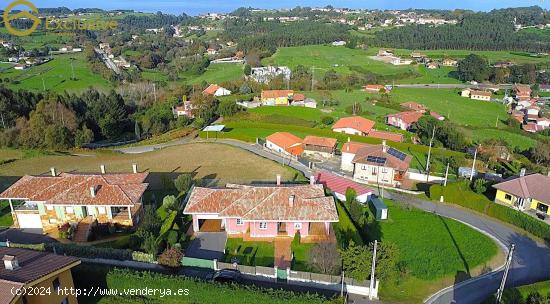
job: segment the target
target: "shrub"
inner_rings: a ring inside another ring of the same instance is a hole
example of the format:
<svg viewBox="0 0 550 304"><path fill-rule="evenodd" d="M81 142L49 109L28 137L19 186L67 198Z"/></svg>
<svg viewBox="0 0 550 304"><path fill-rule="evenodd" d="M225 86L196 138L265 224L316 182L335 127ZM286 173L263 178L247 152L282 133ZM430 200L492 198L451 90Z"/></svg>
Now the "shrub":
<svg viewBox="0 0 550 304"><path fill-rule="evenodd" d="M300 231L298 229L295 234L292 242L291 245L293 247L300 245L301 239Z"/></svg>
<svg viewBox="0 0 550 304"><path fill-rule="evenodd" d="M177 189L180 194L187 193L191 187L193 182L191 174L185 173L184 174L180 174L174 181L175 188Z"/></svg>
<svg viewBox="0 0 550 304"><path fill-rule="evenodd" d="M178 232L174 230L170 230L167 235L166 239L167 243L171 246L173 246L177 243L178 239Z"/></svg>
<svg viewBox="0 0 550 304"><path fill-rule="evenodd" d="M175 196L171 195L164 197L162 207L166 210L170 210L172 211L177 210L177 200Z"/></svg>
<svg viewBox="0 0 550 304"><path fill-rule="evenodd" d="M183 253L180 249L173 247L172 248L168 248L159 256L158 261L159 264L162 265L174 268L177 268L181 266L181 261L183 257Z"/></svg>
<svg viewBox="0 0 550 304"><path fill-rule="evenodd" d="M539 220L521 212L508 207L496 204L492 204L487 211L487 215L500 220L511 224L525 230L530 233L547 241L550 241L550 225L547 224Z"/></svg>
<svg viewBox="0 0 550 304"><path fill-rule="evenodd" d="M39 251L45 251L45 245L44 243L36 244L24 244L14 243L10 242L9 245L10 248L19 248L32 250Z"/></svg>
<svg viewBox="0 0 550 304"><path fill-rule="evenodd" d="M132 260L134 261L151 263L155 263L156 261L154 255L138 251L133 251L132 254Z"/></svg>
<svg viewBox="0 0 550 304"><path fill-rule="evenodd" d="M323 116L322 118L321 116L321 121L323 124L329 126L327 125L332 125L334 122L334 118L330 116Z"/></svg>

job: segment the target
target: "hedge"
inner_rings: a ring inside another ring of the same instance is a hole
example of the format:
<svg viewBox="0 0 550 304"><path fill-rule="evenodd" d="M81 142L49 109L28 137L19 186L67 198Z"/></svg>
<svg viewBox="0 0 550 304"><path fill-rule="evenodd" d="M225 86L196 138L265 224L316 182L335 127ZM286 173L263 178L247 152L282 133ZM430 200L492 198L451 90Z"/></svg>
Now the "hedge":
<svg viewBox="0 0 550 304"><path fill-rule="evenodd" d="M469 185L469 181L463 181L451 184L446 187L439 185L432 185L429 190L430 197L432 200L439 201L441 196L444 196L444 201L459 205L469 209L471 209L484 214L486 209L492 202L482 195L471 191Z"/></svg>
<svg viewBox="0 0 550 304"><path fill-rule="evenodd" d="M24 244L14 243L10 242L9 245L10 248L17 248L28 249L38 251L45 251L45 245L44 243L36 244Z"/></svg>
<svg viewBox="0 0 550 304"><path fill-rule="evenodd" d="M484 196L473 192L469 187L468 180L456 183L450 184L446 187L439 185L434 185L430 187L429 192L431 200L439 201L441 195L444 197L444 201L450 203L458 205L478 212L507 223L511 224L547 241L550 242L550 225L520 211L501 205L492 202Z"/></svg>
<svg viewBox="0 0 550 304"><path fill-rule="evenodd" d="M156 262L154 255L128 249L117 249L104 247L84 246L73 244L53 243L45 244L45 251L53 252L60 254L78 257L96 259L96 258L107 259L112 259L126 261L124 260L152 263Z"/></svg>

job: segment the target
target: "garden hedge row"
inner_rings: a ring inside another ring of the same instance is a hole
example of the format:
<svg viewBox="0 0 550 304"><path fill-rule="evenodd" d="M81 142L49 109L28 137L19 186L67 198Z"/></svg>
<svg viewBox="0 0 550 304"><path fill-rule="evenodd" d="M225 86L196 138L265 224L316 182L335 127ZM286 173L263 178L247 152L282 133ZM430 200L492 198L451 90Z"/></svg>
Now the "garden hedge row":
<svg viewBox="0 0 550 304"><path fill-rule="evenodd" d="M492 202L483 195L472 192L469 187L468 181L458 182L459 183L450 184L446 187L439 185L434 185L430 187L430 199L437 201L443 196L445 202L455 204L478 212L507 223L511 224L547 241L550 242L550 226L545 223L522 212Z"/></svg>

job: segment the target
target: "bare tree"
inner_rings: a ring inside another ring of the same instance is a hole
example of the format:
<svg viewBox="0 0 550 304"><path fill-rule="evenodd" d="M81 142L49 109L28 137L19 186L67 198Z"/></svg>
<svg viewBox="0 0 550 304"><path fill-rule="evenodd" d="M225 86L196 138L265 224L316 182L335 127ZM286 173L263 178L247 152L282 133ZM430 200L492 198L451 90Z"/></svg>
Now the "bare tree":
<svg viewBox="0 0 550 304"><path fill-rule="evenodd" d="M318 272L325 274L338 274L341 264L341 259L335 243L329 242L321 242L312 248L309 254L309 263L311 268Z"/></svg>

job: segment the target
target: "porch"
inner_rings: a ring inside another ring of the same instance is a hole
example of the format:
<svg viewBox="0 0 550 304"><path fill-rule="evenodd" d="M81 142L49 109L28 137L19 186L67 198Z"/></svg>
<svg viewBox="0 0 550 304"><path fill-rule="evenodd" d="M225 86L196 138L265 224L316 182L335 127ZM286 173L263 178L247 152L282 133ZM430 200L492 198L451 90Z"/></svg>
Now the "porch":
<svg viewBox="0 0 550 304"><path fill-rule="evenodd" d="M300 242L307 243L332 242L336 242L334 231L331 227L331 223L328 223L328 229L323 222L312 222L307 225L308 234L300 234L301 238ZM277 230L276 234L269 236L265 236L251 235L250 231L235 233L228 233L228 238L239 238L246 242L252 242L256 241L267 242L273 242L277 239L293 239L297 230L293 230L290 232L286 230L287 223L277 223Z"/></svg>

